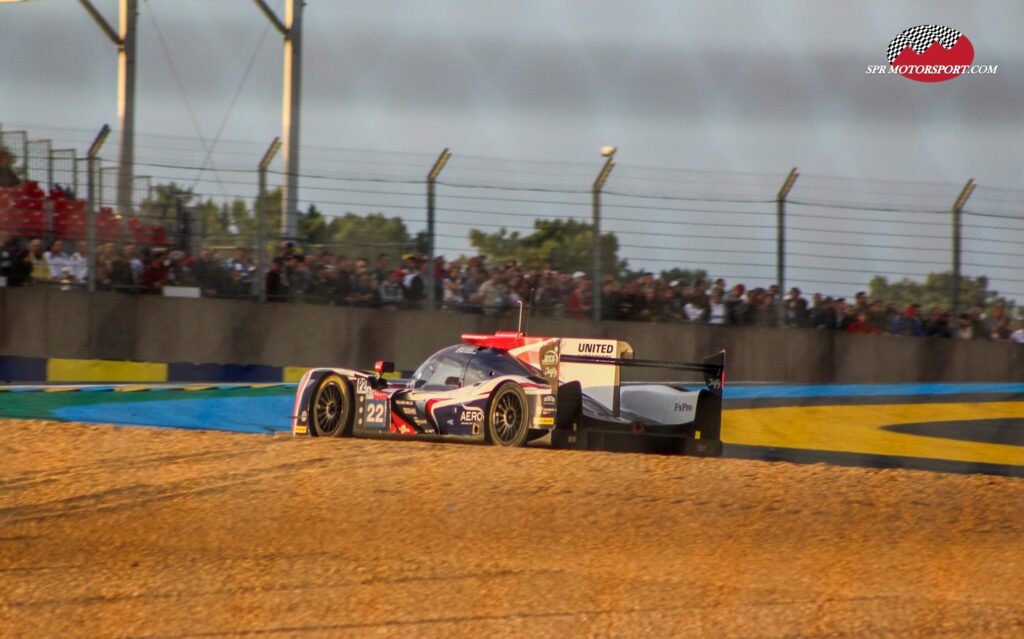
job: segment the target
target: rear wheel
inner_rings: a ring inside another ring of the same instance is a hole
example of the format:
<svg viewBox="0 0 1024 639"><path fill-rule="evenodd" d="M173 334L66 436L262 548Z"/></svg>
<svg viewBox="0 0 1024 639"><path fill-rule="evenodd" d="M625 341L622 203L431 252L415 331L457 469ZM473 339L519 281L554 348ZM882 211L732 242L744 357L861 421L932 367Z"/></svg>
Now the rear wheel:
<svg viewBox="0 0 1024 639"><path fill-rule="evenodd" d="M351 428L353 412L353 396L350 383L338 375L332 374L322 380L314 394L310 409L310 422L313 435L323 437L337 437L351 434Z"/></svg>
<svg viewBox="0 0 1024 639"><path fill-rule="evenodd" d="M495 445L504 446L522 446L526 442L529 431L529 414L526 395L522 388L517 384L509 382L496 389L492 395L487 416L487 430L488 440Z"/></svg>

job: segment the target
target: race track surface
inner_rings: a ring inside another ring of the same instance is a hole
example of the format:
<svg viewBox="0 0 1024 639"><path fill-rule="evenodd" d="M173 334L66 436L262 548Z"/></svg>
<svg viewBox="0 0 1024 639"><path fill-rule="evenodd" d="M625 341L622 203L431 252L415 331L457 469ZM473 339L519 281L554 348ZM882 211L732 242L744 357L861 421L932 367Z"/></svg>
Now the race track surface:
<svg viewBox="0 0 1024 639"><path fill-rule="evenodd" d="M798 637L1024 637L1024 478L731 459L708 459L404 442L328 439L17 420L0 424L0 637Z"/></svg>
<svg viewBox="0 0 1024 639"><path fill-rule="evenodd" d="M1024 477L1024 383L999 384L842 385L820 386L731 386L726 388L722 429L725 457L883 468L897 468ZM295 384L270 384L185 385L147 384L0 387L0 419L52 419L99 424L132 425L269 434L289 431L294 407Z"/></svg>

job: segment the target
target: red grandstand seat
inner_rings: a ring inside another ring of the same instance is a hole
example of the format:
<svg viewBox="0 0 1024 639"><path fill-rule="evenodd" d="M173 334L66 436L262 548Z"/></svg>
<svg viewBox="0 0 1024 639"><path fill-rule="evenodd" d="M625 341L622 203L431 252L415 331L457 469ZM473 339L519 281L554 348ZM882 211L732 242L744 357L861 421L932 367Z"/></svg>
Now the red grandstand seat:
<svg viewBox="0 0 1024 639"><path fill-rule="evenodd" d="M43 210L43 200L32 198L22 198L15 201L14 207L18 209L27 210Z"/></svg>
<svg viewBox="0 0 1024 639"><path fill-rule="evenodd" d="M106 211L101 207L102 213L96 216L97 232L97 239L106 242L119 242L124 240L125 235L120 218L111 214L112 209L104 207Z"/></svg>
<svg viewBox="0 0 1024 639"><path fill-rule="evenodd" d="M55 210L53 214L53 224L52 233L55 239L65 239L69 237L70 218L71 214L66 211L57 211Z"/></svg>
<svg viewBox="0 0 1024 639"><path fill-rule="evenodd" d="M0 210L4 209L8 209L12 207L12 202L11 198L4 194L0 194Z"/></svg>
<svg viewBox="0 0 1024 639"><path fill-rule="evenodd" d="M165 230L165 228L161 225L154 225L150 227L151 234L150 237L150 242L155 245L169 245Z"/></svg>
<svg viewBox="0 0 1024 639"><path fill-rule="evenodd" d="M137 218L128 218L128 223L130 238L133 242L144 244L150 243L152 234L150 227L142 222Z"/></svg>
<svg viewBox="0 0 1024 639"><path fill-rule="evenodd" d="M20 235L27 236L41 236L47 233L47 222L45 212L37 209L21 208L18 226Z"/></svg>
<svg viewBox="0 0 1024 639"><path fill-rule="evenodd" d="M22 197L14 201L12 209L15 215L17 229L18 235L28 235L33 225L31 220L33 212L39 207L41 207L41 202Z"/></svg>
<svg viewBox="0 0 1024 639"><path fill-rule="evenodd" d="M13 210L9 209L0 209L0 231L2 231L15 235L19 234L17 230L17 218Z"/></svg>
<svg viewBox="0 0 1024 639"><path fill-rule="evenodd" d="M69 213L68 224L68 237L72 239L86 239L87 233L87 223L86 214L76 211Z"/></svg>
<svg viewBox="0 0 1024 639"><path fill-rule="evenodd" d="M17 233L22 236L38 236L46 233L46 215L43 209L43 201L38 199L22 197L14 202L13 210L15 214Z"/></svg>
<svg viewBox="0 0 1024 639"><path fill-rule="evenodd" d="M36 181L25 181L23 185L25 188L25 196L33 198L42 199L46 197L46 192L42 189Z"/></svg>

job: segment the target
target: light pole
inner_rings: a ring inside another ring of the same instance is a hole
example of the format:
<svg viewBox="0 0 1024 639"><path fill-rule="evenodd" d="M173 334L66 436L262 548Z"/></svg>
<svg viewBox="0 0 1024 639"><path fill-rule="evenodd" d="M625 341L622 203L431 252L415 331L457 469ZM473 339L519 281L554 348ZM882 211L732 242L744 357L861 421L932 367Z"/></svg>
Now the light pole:
<svg viewBox="0 0 1024 639"><path fill-rule="evenodd" d="M134 138L137 32L138 0L119 0L119 31L113 29L89 0L78 0L116 47L118 52L118 116L121 135L119 155L117 194L117 202L120 214L126 214L133 203L132 195L134 175Z"/></svg>
<svg viewBox="0 0 1024 639"><path fill-rule="evenodd" d="M614 155L617 149L613 146L606 146L601 149L601 154L607 158L593 185L592 192L593 218L593 245L592 302L592 319L601 320L601 260L600 237L600 197L601 191L614 165Z"/></svg>
<svg viewBox="0 0 1024 639"><path fill-rule="evenodd" d="M282 137L284 168L281 232L285 239L297 239L298 214L297 208L299 175L299 147L301 103L302 27L304 0L286 0L284 23L280 20L264 0L254 0L254 2L284 39L284 63L282 109Z"/></svg>

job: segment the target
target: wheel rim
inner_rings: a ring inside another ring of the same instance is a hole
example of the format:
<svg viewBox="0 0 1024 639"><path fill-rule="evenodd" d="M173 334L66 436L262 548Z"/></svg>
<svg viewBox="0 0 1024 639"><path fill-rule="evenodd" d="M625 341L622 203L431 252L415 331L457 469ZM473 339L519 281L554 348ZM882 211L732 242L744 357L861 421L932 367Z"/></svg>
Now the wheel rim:
<svg viewBox="0 0 1024 639"><path fill-rule="evenodd" d="M510 392L496 399L492 414L492 421L495 437L501 442L508 442L513 440L521 425L523 414L522 406L517 396Z"/></svg>
<svg viewBox="0 0 1024 639"><path fill-rule="evenodd" d="M333 434L341 425L344 412L345 399L338 384L334 382L329 382L320 391L314 408L316 423L320 431L326 435Z"/></svg>

